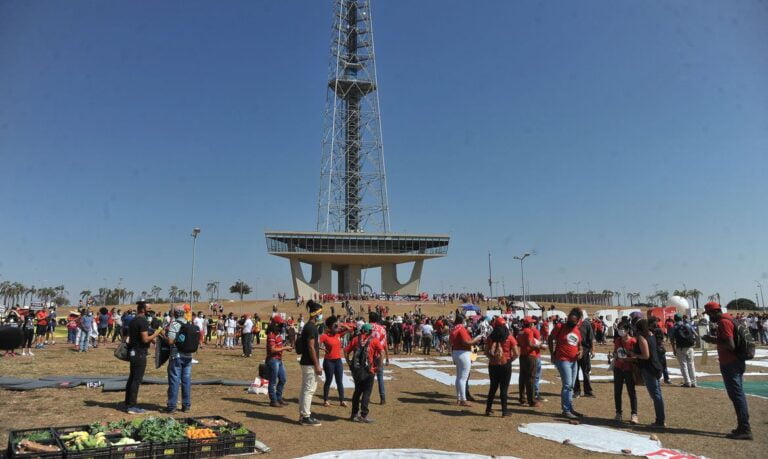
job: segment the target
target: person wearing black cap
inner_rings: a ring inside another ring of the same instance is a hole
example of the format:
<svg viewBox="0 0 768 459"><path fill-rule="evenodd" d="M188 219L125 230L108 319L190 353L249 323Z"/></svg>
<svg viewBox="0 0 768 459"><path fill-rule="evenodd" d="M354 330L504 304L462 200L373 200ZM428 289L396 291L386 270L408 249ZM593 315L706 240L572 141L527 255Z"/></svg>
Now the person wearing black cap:
<svg viewBox="0 0 768 459"><path fill-rule="evenodd" d="M321 322L323 318L321 305L310 299L307 303L310 319L304 326L301 332L301 342L297 350L301 352L300 364L302 375L302 381L299 400L299 409L300 415L299 424L307 426L321 426L320 422L311 416L311 404L317 385L317 377L322 375L322 369L319 363L319 336L316 324Z"/></svg>

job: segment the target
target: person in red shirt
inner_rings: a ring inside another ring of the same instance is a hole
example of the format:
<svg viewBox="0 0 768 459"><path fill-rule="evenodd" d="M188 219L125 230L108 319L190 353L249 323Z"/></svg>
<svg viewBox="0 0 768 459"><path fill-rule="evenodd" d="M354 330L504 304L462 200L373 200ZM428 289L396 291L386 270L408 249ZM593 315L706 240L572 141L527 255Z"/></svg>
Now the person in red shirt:
<svg viewBox="0 0 768 459"><path fill-rule="evenodd" d="M284 350L289 350L292 348L284 346L282 331L285 325L285 321L280 315L275 315L272 319L267 330L267 356L266 361L269 371L269 379L268 392L270 400L270 406L275 407L281 407L288 404L283 399L283 390L286 383L286 373L282 358L282 354Z"/></svg>
<svg viewBox="0 0 768 459"><path fill-rule="evenodd" d="M490 416L493 412L492 408L495 397L496 391L500 389L501 393L502 417L506 417L510 415L508 408L508 393L511 376L511 362L515 360L519 355L517 342L510 332L506 324L505 318L497 317L494 323L494 327L489 337L488 347L490 386L486 404L486 416Z"/></svg>
<svg viewBox="0 0 768 459"><path fill-rule="evenodd" d="M469 406L467 395L468 383L471 367L471 347L482 339L482 335L472 338L464 325L465 318L462 314L458 314L454 321L454 327L450 333L449 339L452 350L452 358L456 368L455 389L456 387L457 404L464 406Z"/></svg>
<svg viewBox="0 0 768 459"><path fill-rule="evenodd" d="M342 346L341 337L353 329L337 322L336 316L330 316L325 320L326 332L321 335L319 339L321 347L325 350L325 356L323 360L323 368L325 376L324 391L324 406L330 406L329 398L329 394L332 381L335 379L339 397L340 405L346 407L347 405L344 400Z"/></svg>
<svg viewBox="0 0 768 459"><path fill-rule="evenodd" d="M743 375L745 371L745 361L740 358L736 351L736 325L731 314L723 313L719 303L710 302L705 305L705 312L709 317L711 321L717 323L717 333L715 337L707 335L701 337L707 342L717 345L718 356L721 372L726 390L736 412L738 426L727 437L733 439L752 440L753 436L751 430L747 400L743 388Z"/></svg>
<svg viewBox="0 0 768 459"><path fill-rule="evenodd" d="M372 326L372 333L373 337L380 341L384 348L384 363L388 365L389 363L388 345L387 332L386 328L381 324L381 315L375 312L369 314L369 321ZM378 366L376 376L380 398L380 404L384 405L386 402L386 395L384 381L384 364Z"/></svg>
<svg viewBox="0 0 768 459"><path fill-rule="evenodd" d="M368 417L369 411L369 402L375 376L382 366L382 355L387 347L372 334L373 328L372 324L364 324L361 328L361 334L352 339L345 349L345 358L351 370L355 385L355 389L353 394L351 420L355 422L370 423L374 421ZM364 352L367 347L367 352L363 355L358 356L357 350L360 349ZM367 360L367 370L363 362L358 361L358 357Z"/></svg>
<svg viewBox="0 0 768 459"><path fill-rule="evenodd" d="M538 407L543 406L534 399L534 393L535 379L541 344L539 331L533 327L534 322L533 318L526 315L523 319L523 328L518 335L517 340L519 344L520 352L519 398L520 404L524 404L523 396L526 396L528 405L532 407Z"/></svg>
<svg viewBox="0 0 768 459"><path fill-rule="evenodd" d="M630 400L631 412L631 424L638 424L637 397L635 387L635 383L632 368L633 364L626 360L629 355L628 352L632 351L636 344L636 339L629 334L629 320L624 320L617 326L617 335L614 339L613 364L614 398L616 414L615 421L622 422L622 397L623 387L626 385L628 395Z"/></svg>
<svg viewBox="0 0 768 459"><path fill-rule="evenodd" d="M35 317L36 323L36 348L42 348L44 344L44 341L48 327L48 314L44 308L36 313Z"/></svg>
<svg viewBox="0 0 768 459"><path fill-rule="evenodd" d="M578 308L574 308L570 311L566 323L556 325L548 339L548 343L552 357L552 361L558 370L562 381L561 398L562 413L566 418L573 419L583 416L572 408L573 387L578 367L578 361L582 353L581 343L582 339L578 324L582 318L582 311Z"/></svg>

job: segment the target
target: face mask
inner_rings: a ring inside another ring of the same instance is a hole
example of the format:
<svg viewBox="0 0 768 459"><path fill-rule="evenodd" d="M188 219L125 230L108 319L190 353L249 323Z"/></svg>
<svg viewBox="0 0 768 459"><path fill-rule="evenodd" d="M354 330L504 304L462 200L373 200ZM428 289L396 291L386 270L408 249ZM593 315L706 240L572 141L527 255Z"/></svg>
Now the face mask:
<svg viewBox="0 0 768 459"><path fill-rule="evenodd" d="M623 329L619 329L618 332L619 336L622 337L626 336L627 332L627 331Z"/></svg>
<svg viewBox="0 0 768 459"><path fill-rule="evenodd" d="M323 315L322 314L318 314L316 317L316 321L318 322L322 321L323 317Z"/></svg>

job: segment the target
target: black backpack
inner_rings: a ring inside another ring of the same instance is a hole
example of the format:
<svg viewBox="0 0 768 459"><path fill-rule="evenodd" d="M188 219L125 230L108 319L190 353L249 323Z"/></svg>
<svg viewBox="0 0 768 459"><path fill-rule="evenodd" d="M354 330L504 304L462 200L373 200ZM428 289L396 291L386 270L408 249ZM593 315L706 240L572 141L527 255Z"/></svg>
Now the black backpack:
<svg viewBox="0 0 768 459"><path fill-rule="evenodd" d="M350 362L350 368L353 378L357 380L360 380L371 374L371 366L368 357L368 351L371 339L371 338L362 343L359 342L357 347Z"/></svg>
<svg viewBox="0 0 768 459"><path fill-rule="evenodd" d="M181 353L186 353L188 354L197 352L199 345L200 331L197 326L190 322L181 323L181 327L179 332L176 337L175 343L178 351Z"/></svg>
<svg viewBox="0 0 768 459"><path fill-rule="evenodd" d="M734 320L731 320L734 326L734 340L735 352L740 360L745 361L754 359L755 355L755 342L747 326L742 323L738 323Z"/></svg>
<svg viewBox="0 0 768 459"><path fill-rule="evenodd" d="M296 354L300 355L304 353L304 349L305 345L304 344L303 333L299 333L296 335L294 349L296 353Z"/></svg>
<svg viewBox="0 0 768 459"><path fill-rule="evenodd" d="M678 348L686 348L694 346L695 342L695 336L692 329L689 325L683 324L676 327L675 334L675 343Z"/></svg>

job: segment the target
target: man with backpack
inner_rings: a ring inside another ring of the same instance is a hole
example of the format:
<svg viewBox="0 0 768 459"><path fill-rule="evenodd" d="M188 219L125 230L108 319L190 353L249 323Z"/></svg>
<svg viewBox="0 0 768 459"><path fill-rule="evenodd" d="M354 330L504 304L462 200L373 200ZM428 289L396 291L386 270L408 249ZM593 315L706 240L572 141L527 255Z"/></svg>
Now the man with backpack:
<svg viewBox="0 0 768 459"><path fill-rule="evenodd" d="M167 370L169 387L166 413L175 413L177 408L179 387L181 385L182 399L182 412L188 412L191 407L191 375L193 355L198 350L200 332L199 328L185 319L185 310L183 305L176 305L173 311L174 319L171 323L166 334L166 338L171 348L171 352Z"/></svg>
<svg viewBox="0 0 768 459"><path fill-rule="evenodd" d="M669 330L669 340L672 346L672 349L679 363L682 375L684 381L680 387L696 387L696 379L693 348L695 344L696 334L691 325L679 314L674 315L675 325Z"/></svg>
<svg viewBox="0 0 768 459"><path fill-rule="evenodd" d="M745 371L745 360L749 360L749 344L746 337L752 338L744 325L737 326L731 314L723 313L720 304L714 302L710 302L705 305L705 312L709 317L711 321L717 323L716 336L701 336L704 341L717 345L718 357L722 376L727 393L735 408L738 424L737 428L731 431L726 437L731 439L752 440L753 438L749 421L748 405L743 388L743 375ZM752 343L752 357L754 357L754 340Z"/></svg>
<svg viewBox="0 0 768 459"><path fill-rule="evenodd" d="M373 387L375 376L382 365L382 354L386 349L386 345L372 334L373 326L369 324L364 324L359 335L354 337L345 349L345 358L350 368L355 385L352 402L352 411L350 420L354 422L367 423L373 423L372 419L368 418L370 397Z"/></svg>

